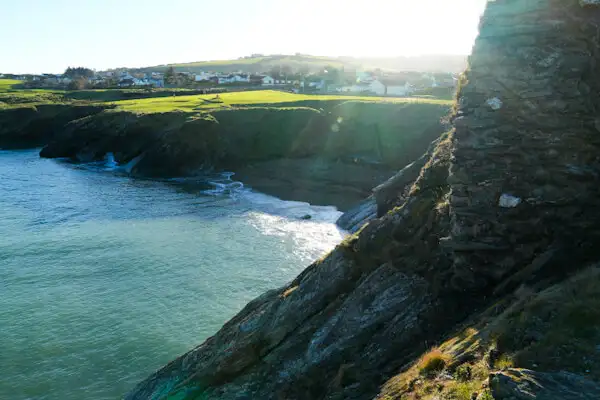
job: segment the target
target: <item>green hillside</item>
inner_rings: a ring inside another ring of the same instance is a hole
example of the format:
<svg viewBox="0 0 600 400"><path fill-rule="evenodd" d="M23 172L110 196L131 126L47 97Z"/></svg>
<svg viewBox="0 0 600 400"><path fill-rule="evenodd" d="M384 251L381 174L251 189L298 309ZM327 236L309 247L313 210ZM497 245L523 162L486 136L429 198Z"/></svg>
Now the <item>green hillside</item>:
<svg viewBox="0 0 600 400"><path fill-rule="evenodd" d="M288 67L295 71L303 70L313 72L321 71L325 66L331 66L348 70L361 69L373 69L380 68L384 70L407 71L460 72L466 67L466 56L456 55L435 55L412 57L370 58L338 57L325 57L306 55L269 55L265 56L248 57L231 60L219 60L163 65L143 68L139 71L163 71L172 65L177 71L196 72L202 71L231 72L241 70L254 73L267 72L274 68L282 66Z"/></svg>

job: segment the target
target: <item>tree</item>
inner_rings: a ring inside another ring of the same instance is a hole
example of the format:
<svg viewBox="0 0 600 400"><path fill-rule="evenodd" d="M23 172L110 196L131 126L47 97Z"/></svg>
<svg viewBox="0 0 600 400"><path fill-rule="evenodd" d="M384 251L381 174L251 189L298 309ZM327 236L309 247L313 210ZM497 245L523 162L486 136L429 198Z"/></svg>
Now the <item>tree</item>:
<svg viewBox="0 0 600 400"><path fill-rule="evenodd" d="M273 66L270 71L270 76L275 79L280 79L281 73L281 66L279 65L275 66Z"/></svg>
<svg viewBox="0 0 600 400"><path fill-rule="evenodd" d="M325 79L327 83L338 83L340 79L341 75L340 71L336 68L332 66L329 65L324 68Z"/></svg>
<svg viewBox="0 0 600 400"><path fill-rule="evenodd" d="M164 79L165 83L171 84L174 83L176 77L174 67L170 66L171 67L168 67L164 75Z"/></svg>
<svg viewBox="0 0 600 400"><path fill-rule="evenodd" d="M93 77L94 75L94 71L88 68L82 67L68 67L64 73L64 76L68 77L72 79L79 77L88 78Z"/></svg>
<svg viewBox="0 0 600 400"><path fill-rule="evenodd" d="M81 90L86 88L88 82L86 78L82 76L77 76L73 78L72 78L71 82L68 85L68 89L71 90Z"/></svg>
<svg viewBox="0 0 600 400"><path fill-rule="evenodd" d="M281 70L281 74L284 78L284 79L288 80L288 78L292 73L292 68L288 65L282 65L280 69Z"/></svg>
<svg viewBox="0 0 600 400"><path fill-rule="evenodd" d="M307 76L310 72L310 68L306 64L302 64L298 69L298 74L303 77Z"/></svg>

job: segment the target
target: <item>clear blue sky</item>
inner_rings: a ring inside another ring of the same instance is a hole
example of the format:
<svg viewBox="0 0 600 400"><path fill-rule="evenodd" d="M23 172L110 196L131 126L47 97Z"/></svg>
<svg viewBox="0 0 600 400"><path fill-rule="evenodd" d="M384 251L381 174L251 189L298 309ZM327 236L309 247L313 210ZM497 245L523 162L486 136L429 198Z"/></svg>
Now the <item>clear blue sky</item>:
<svg viewBox="0 0 600 400"><path fill-rule="evenodd" d="M2 50L0 54L0 72L28 73L61 72L68 66L84 66L99 70L108 68L149 66L168 63L235 58L253 53L290 54L297 52L316 55L389 56L428 54L468 54L477 33L478 21L487 0L202 0L0 0Z"/></svg>

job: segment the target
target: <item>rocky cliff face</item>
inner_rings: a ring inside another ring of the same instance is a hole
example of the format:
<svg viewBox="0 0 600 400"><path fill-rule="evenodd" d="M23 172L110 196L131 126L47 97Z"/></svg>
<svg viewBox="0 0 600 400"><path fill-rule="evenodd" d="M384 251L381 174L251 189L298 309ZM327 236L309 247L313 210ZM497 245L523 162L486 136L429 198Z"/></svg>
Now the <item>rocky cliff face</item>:
<svg viewBox="0 0 600 400"><path fill-rule="evenodd" d="M289 200L308 201L314 204L335 205L343 209L368 195L371 188L420 155L441 132L440 118L449 112L447 106L435 104L394 104L359 102L345 102L324 110L306 107L280 108L253 107L199 114L178 112L141 114L112 110L73 121L47 144L40 153L43 158L68 157L80 162L102 160L108 152L112 152L117 162L124 164L132 162L130 170L133 175L151 177L181 177L223 170L237 172L235 178L259 190Z"/></svg>
<svg viewBox="0 0 600 400"><path fill-rule="evenodd" d="M314 263L287 286L264 294L249 304L210 339L141 382L126 399L369 399L378 395L380 386L390 377L407 369L423 350L440 341L469 316L512 293L517 286L530 283L539 288L556 283L600 257L598 243L600 211L598 202L600 75L600 11L593 1L561 0L498 0L489 2L459 95L453 130L439 140L418 173L401 176L385 186L384 216L369 223L325 258ZM507 379L497 374L491 379L497 399L510 392L517 396L516 384L499 385ZM565 377L543 374L527 373L556 383ZM380 394L380 399L400 398L401 393ZM584 384L597 392L597 384Z"/></svg>
<svg viewBox="0 0 600 400"><path fill-rule="evenodd" d="M102 106L69 105L57 104L51 104L53 105L26 106L19 108L4 110L0 112L0 148L5 149L12 149L40 147L46 144L57 136L62 130L65 124L76 119L97 114L107 108Z"/></svg>

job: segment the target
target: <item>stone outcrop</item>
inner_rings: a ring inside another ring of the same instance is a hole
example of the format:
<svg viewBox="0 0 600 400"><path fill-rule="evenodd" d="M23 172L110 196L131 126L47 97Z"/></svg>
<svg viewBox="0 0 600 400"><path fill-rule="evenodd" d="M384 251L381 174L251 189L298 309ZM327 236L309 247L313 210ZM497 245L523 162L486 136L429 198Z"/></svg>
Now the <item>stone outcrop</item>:
<svg viewBox="0 0 600 400"><path fill-rule="evenodd" d="M37 105L39 106L26 105L22 107L12 108L0 111L0 148L5 149L14 149L40 147L54 139L68 122L84 117L97 114L106 109L106 107L98 106L72 105L52 104L54 105Z"/></svg>
<svg viewBox="0 0 600 400"><path fill-rule="evenodd" d="M374 188L370 196L343 214L336 222L338 226L352 233L356 232L367 223L375 218L384 216L387 212L397 206L401 206L406 200L412 186L418 178L423 167L427 164L440 141L440 138L433 141L425 153L420 157L402 169L383 183Z"/></svg>
<svg viewBox="0 0 600 400"><path fill-rule="evenodd" d="M600 384L578 375L566 372L550 373L542 373L524 369L509 369L505 371L490 374L489 383L491 392L495 400L528 400L533 399L556 400L595 400L600 398Z"/></svg>
<svg viewBox="0 0 600 400"><path fill-rule="evenodd" d="M467 72L463 78L451 132L439 141L415 179L398 176L385 196L393 207L380 218L374 219L323 259L312 264L287 286L267 293L250 303L212 338L150 376L127 395L127 399L187 398L234 399L371 399L385 380L407 367L423 350L450 332L470 314L512 291L517 285L535 281L539 287L561 280L590 261L600 259L598 186L600 138L599 106L600 10L591 1L567 0L498 0L488 3ZM498 399L511 391L517 397L520 389L496 374L491 383ZM544 398L556 398L563 377L526 373L548 382ZM596 384L589 385L593 397Z"/></svg>

